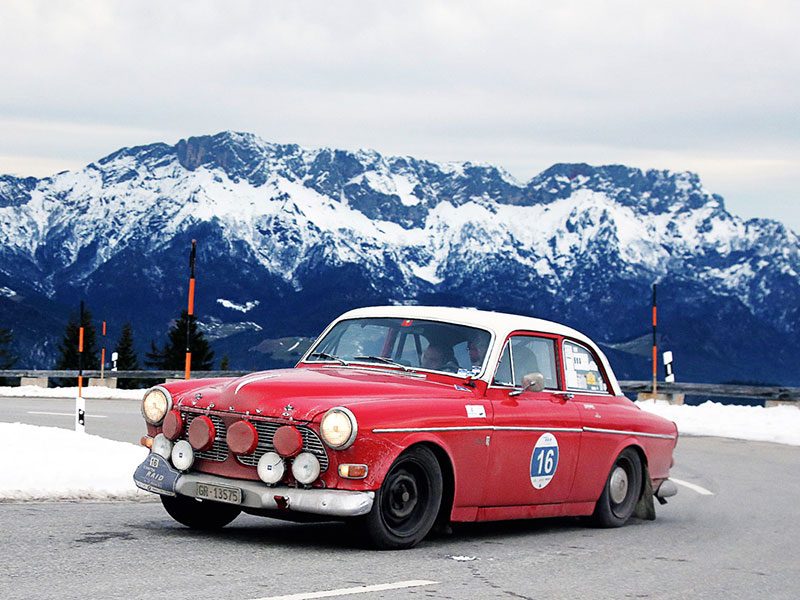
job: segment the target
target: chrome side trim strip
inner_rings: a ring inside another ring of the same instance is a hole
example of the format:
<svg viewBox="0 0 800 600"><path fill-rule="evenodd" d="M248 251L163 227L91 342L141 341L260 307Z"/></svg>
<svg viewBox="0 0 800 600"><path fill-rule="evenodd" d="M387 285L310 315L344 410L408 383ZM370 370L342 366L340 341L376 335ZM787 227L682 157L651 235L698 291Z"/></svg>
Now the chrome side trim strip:
<svg viewBox="0 0 800 600"><path fill-rule="evenodd" d="M521 426L490 426L464 426L442 427L412 428L396 428L372 429L372 433L395 433L418 432L468 431L476 431L480 430L493 431L539 431L574 432L579 433L583 430L580 428L572 428Z"/></svg>
<svg viewBox="0 0 800 600"><path fill-rule="evenodd" d="M497 431L538 431L547 432L551 431L562 432L574 432L578 433L582 432L582 428L565 428L555 427L511 426L496 426L492 428Z"/></svg>
<svg viewBox="0 0 800 600"><path fill-rule="evenodd" d="M454 426L452 427L445 427L397 428L372 429L372 433L396 433L419 432L431 432L454 431L468 431L491 430L496 429L492 426Z"/></svg>
<svg viewBox="0 0 800 600"><path fill-rule="evenodd" d="M622 435L631 435L645 437L674 440L675 436L667 434L659 434L640 432L623 430L607 429L588 427L584 427L583 430L587 432Z"/></svg>
<svg viewBox="0 0 800 600"><path fill-rule="evenodd" d="M654 438L675 440L675 436L664 434L657 434L623 430L605 429L589 427L577 428L572 428L521 426L452 426L452 427L388 428L380 428L372 429L372 433L401 433L424 432L469 431L540 431L545 432L552 431L565 433L570 432L576 433L587 432L620 435L629 435Z"/></svg>

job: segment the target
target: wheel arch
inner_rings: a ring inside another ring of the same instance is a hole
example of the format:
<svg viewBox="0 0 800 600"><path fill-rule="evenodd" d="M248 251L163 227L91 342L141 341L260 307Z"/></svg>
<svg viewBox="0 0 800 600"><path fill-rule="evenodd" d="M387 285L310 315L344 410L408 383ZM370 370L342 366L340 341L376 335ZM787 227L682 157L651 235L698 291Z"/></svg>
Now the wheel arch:
<svg viewBox="0 0 800 600"><path fill-rule="evenodd" d="M451 457L447 451L440 445L430 440L417 442L408 447L423 446L432 451L438 462L442 473L443 484L442 489L442 496L440 506L434 527L447 525L449 523L453 507L455 495L455 472Z"/></svg>

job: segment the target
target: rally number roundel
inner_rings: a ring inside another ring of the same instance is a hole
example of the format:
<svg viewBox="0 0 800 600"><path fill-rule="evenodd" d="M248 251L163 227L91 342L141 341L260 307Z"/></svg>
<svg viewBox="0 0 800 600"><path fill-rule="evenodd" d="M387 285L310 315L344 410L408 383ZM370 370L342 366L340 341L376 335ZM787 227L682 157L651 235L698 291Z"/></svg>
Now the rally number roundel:
<svg viewBox="0 0 800 600"><path fill-rule="evenodd" d="M531 458L530 469L531 484L536 489L541 489L547 486L553 478L556 472L558 464L559 452L558 443L554 435L548 432L541 435L535 444Z"/></svg>

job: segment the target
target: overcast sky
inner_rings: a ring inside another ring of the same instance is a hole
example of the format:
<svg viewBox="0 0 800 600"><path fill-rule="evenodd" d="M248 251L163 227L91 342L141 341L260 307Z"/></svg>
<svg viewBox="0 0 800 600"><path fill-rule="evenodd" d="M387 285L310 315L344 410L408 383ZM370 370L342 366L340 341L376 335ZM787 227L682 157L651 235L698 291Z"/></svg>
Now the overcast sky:
<svg viewBox="0 0 800 600"><path fill-rule="evenodd" d="M729 209L740 215L776 218L800 232L800 3L793 1L535 1L425 2L261 1L50 2L2 0L0 14L0 173L38 176L80 167L121 147L226 130L251 131L270 141L355 149L360 147L436 160L469 160L495 163L524 181L555 162L622 163L636 167L698 171L708 190L724 195Z"/></svg>

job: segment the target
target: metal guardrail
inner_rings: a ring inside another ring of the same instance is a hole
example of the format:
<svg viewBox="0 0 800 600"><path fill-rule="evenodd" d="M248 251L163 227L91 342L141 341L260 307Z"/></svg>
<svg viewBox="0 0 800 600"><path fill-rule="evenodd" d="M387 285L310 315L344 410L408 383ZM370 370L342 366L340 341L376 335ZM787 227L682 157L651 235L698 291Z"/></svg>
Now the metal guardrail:
<svg viewBox="0 0 800 600"><path fill-rule="evenodd" d="M800 402L800 387L763 386L728 384L672 383L658 382L658 392L665 394L682 394L715 397L733 397ZM104 374L106 379L151 379L155 380L176 379L183 379L185 372L177 370L157 370L111 371L106 370ZM22 370L0 370L0 378L76 378L79 372L75 370ZM191 376L196 379L219 377L237 377L245 375L254 371L218 371L194 371ZM652 383L648 381L619 381L622 391L632 393L650 393ZM100 370L85 370L82 375L86 378L100 378Z"/></svg>
<svg viewBox="0 0 800 600"><path fill-rule="evenodd" d="M800 387L762 386L731 384L670 383L658 382L657 393L696 395L714 397L731 397L748 398L779 401L791 401L800 402ZM620 386L624 392L639 393L647 393L652 390L652 381L619 381Z"/></svg>
<svg viewBox="0 0 800 600"><path fill-rule="evenodd" d="M118 371L104 370L105 378L165 379L184 379L184 370L150 370ZM0 370L0 378L16 378L20 377L33 378L77 378L78 370L26 370ZM247 374L253 371L192 371L192 378L233 377L237 377ZM98 370L83 370L83 378L100 378L102 372Z"/></svg>

